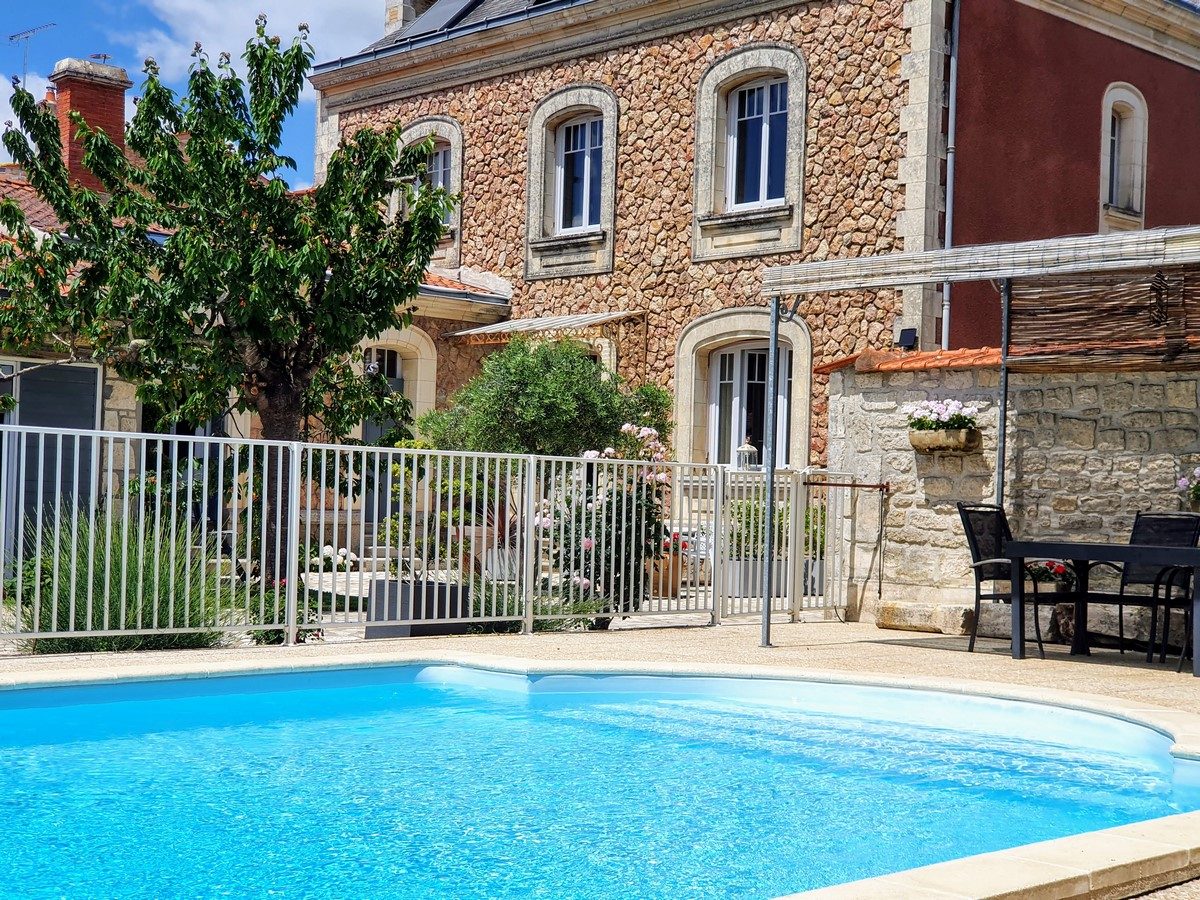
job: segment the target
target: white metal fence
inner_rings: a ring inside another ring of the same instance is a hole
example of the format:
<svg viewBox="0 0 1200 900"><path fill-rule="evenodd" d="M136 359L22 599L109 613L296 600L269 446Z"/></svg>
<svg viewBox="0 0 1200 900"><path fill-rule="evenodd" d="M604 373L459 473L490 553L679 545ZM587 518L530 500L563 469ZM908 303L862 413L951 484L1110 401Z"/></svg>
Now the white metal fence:
<svg viewBox="0 0 1200 900"><path fill-rule="evenodd" d="M648 616L694 616L697 621L761 612L766 498L763 474L688 463L541 457L0 426L0 638L45 640L87 636L180 635L229 631L251 632L266 640L293 641L319 629L381 637L474 630L525 630ZM776 489L775 611L799 617L805 610L845 606L847 548L854 528L851 481L825 471L783 472Z"/></svg>

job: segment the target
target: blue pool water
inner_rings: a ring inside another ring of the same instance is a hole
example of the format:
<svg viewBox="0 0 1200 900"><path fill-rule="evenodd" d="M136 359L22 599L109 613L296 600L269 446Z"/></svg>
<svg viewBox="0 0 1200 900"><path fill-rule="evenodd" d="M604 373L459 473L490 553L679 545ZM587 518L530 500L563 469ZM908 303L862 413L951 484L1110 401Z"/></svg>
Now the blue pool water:
<svg viewBox="0 0 1200 900"><path fill-rule="evenodd" d="M25 897L605 898L612 897L765 898L963 856L1200 808L1197 772L1172 763L1166 738L1144 728L1089 714L1008 702L901 690L784 682L636 677L512 676L439 665L0 692L0 894Z"/></svg>

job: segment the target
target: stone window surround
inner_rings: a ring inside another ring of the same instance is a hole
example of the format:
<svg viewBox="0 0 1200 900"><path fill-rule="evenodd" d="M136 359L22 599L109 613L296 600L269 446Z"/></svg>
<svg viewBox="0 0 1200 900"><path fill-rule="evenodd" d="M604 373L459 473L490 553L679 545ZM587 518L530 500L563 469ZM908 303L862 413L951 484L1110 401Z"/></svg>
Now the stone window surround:
<svg viewBox="0 0 1200 900"><path fill-rule="evenodd" d="M605 86L591 83L579 83L562 88L545 97L534 110L529 129L529 165L527 177L526 251L525 278L531 280L590 274L604 274L613 271L618 102L615 94ZM556 134L560 126L589 112L599 114L603 121L601 204L599 228L587 231L555 234L555 202L557 174Z"/></svg>
<svg viewBox="0 0 1200 900"><path fill-rule="evenodd" d="M806 90L806 64L797 47L780 44L755 44L740 48L712 63L701 77L697 103L692 259L697 260L732 258L800 250L802 241ZM785 165L785 186L783 202L752 209L726 209L728 96L733 89L764 78L784 76L788 82L787 161Z"/></svg>
<svg viewBox="0 0 1200 900"><path fill-rule="evenodd" d="M1132 85L1124 82L1114 82L1107 87L1102 106L1100 158L1099 233L1140 229L1144 227L1145 209L1145 182L1148 139L1148 118L1146 102L1140 91ZM1110 134L1111 118L1114 113L1120 116L1125 134L1121 144L1127 149L1129 158L1122 164L1129 167L1125 176L1132 180L1132 193L1135 199L1134 208L1130 209L1112 206L1109 202L1109 180L1111 169Z"/></svg>
<svg viewBox="0 0 1200 900"><path fill-rule="evenodd" d="M718 311L693 320L681 332L677 346L675 361L674 447L677 460L684 462L707 462L710 444L708 436L710 375L709 358L711 353L729 345L769 340L770 316L769 310L750 307L736 307ZM792 456L788 467L801 468L807 465L810 452L812 377L812 339L807 325L799 319L779 323L780 344L789 346L793 352L790 443Z"/></svg>
<svg viewBox="0 0 1200 900"><path fill-rule="evenodd" d="M460 124L454 119L444 116L429 116L413 121L402 130L400 140L403 145L409 145L433 136L436 143L448 145L451 159L450 178L447 190L458 196L462 196L463 164L463 134ZM446 232L434 253L431 262L440 267L452 269L460 266L462 213L460 201L452 210Z"/></svg>
<svg viewBox="0 0 1200 900"><path fill-rule="evenodd" d="M360 346L364 351L369 348L380 348L398 351L407 371L410 364L415 370L412 378L405 376L405 392L412 404L412 411L414 419L436 407L436 394L437 350L433 341L427 333L414 324L404 329L385 329L375 338L362 341ZM360 425L355 428L353 436L362 439L362 430Z"/></svg>

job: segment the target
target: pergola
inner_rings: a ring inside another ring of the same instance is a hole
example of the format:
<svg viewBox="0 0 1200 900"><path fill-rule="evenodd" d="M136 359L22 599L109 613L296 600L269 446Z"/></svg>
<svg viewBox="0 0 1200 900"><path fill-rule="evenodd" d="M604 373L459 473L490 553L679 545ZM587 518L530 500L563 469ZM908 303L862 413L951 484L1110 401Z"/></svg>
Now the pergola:
<svg viewBox="0 0 1200 900"><path fill-rule="evenodd" d="M1001 359L999 424L996 475L996 502L1003 503L1009 371L1156 371L1200 370L1200 227L1182 227L830 260L771 267L764 272L762 290L772 310L769 352L764 460L774 460L774 438L777 415L778 324L797 316L803 295L982 281L998 284L1001 307ZM767 504L766 558L773 556L774 510ZM769 602L763 602L762 645L770 645ZM763 598L771 597L772 566L764 566ZM773 464L766 467L767 496L772 496L775 474Z"/></svg>

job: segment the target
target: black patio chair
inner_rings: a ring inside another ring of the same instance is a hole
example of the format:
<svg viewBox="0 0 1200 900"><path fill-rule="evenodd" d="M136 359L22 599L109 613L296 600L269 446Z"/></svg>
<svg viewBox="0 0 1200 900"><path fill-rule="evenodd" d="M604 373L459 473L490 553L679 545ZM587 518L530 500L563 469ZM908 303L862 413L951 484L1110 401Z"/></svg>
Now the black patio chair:
<svg viewBox="0 0 1200 900"><path fill-rule="evenodd" d="M1116 605L1118 612L1118 647L1121 653L1125 652L1124 611L1125 606L1150 609L1151 615L1151 628L1147 650L1147 662L1153 662L1158 613L1161 608L1166 618L1172 592L1168 589L1173 578L1178 583L1181 578L1187 578L1187 584L1182 586L1185 592L1190 588L1190 573L1182 573L1174 567L1164 567L1158 564L1136 563L1117 564L1106 562L1093 562L1091 568L1105 567L1119 573L1120 581L1117 593L1106 593L1089 590L1088 603ZM1200 545L1200 515L1194 513L1174 512L1138 512L1135 518L1129 541L1130 545L1143 545L1192 548ZM1150 593L1138 593L1139 589L1150 588Z"/></svg>
<svg viewBox="0 0 1200 900"><path fill-rule="evenodd" d="M1183 614L1183 639L1176 671L1181 672L1185 658L1196 650L1192 645L1192 626L1193 607L1191 595L1192 570L1185 567L1173 568L1165 586L1163 609L1163 628L1159 661L1165 663L1169 642L1171 610L1180 610ZM1155 638L1157 609L1152 608L1151 621L1150 647L1152 654Z"/></svg>
<svg viewBox="0 0 1200 900"><path fill-rule="evenodd" d="M975 610L968 650L973 653L983 600L1012 604L1011 579L1011 561L1003 555L1006 543L1013 538L1003 507L991 504L971 504L960 502L956 505L963 523L972 559L972 567L975 577ZM1033 607L1035 634L1040 657L1046 659L1040 628L1039 608L1042 601L1038 589L1038 582L1034 579L1032 594L1025 594L1026 604ZM992 591L984 593L984 581L992 582ZM998 591L996 582L1002 583L1005 587ZM1028 564L1025 569L1032 575L1032 569Z"/></svg>

